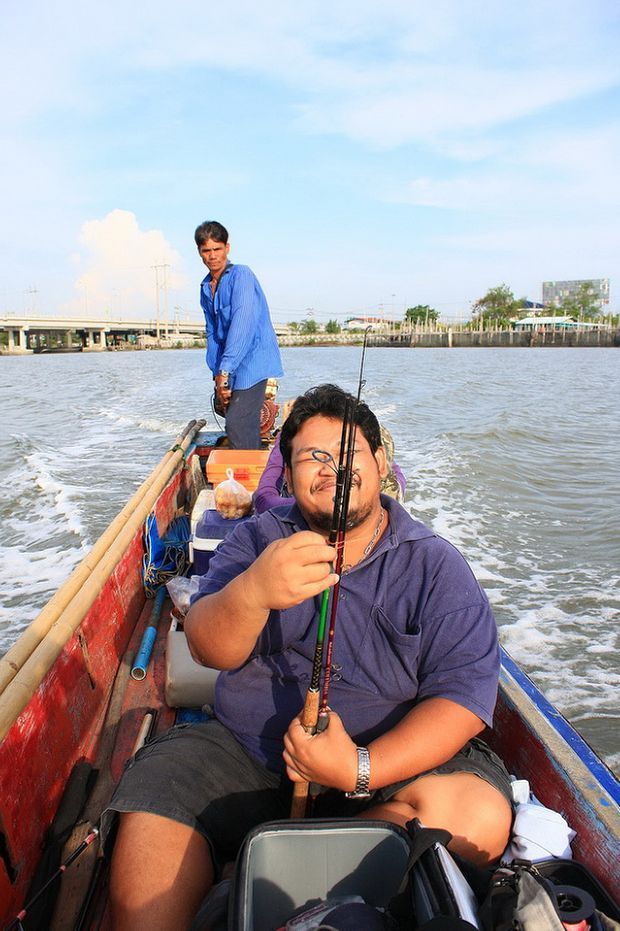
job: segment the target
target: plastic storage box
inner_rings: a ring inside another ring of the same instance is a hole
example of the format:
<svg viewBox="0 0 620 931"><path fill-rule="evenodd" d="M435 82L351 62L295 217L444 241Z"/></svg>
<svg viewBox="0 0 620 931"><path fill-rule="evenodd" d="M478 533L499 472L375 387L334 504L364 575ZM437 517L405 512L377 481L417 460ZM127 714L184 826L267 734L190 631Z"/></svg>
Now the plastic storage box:
<svg viewBox="0 0 620 931"><path fill-rule="evenodd" d="M244 450L216 448L210 454L206 463L206 479L215 486L227 478L226 469L232 469L234 478L249 491L255 491L269 456L269 450Z"/></svg>

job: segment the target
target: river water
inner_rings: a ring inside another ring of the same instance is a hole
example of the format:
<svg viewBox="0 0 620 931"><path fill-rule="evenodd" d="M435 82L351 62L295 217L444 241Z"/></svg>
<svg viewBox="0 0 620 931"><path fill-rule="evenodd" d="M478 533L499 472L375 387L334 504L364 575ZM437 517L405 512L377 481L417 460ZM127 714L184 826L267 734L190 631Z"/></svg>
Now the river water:
<svg viewBox="0 0 620 931"><path fill-rule="evenodd" d="M504 646L614 770L620 769L619 653L620 609L620 464L619 447L620 351L613 349L371 349L367 351L364 398L394 435L397 459L407 478L406 508L461 549L490 596ZM216 426L210 407L211 382L201 350L0 357L0 390L4 429L0 438L0 655L14 641L164 454L170 441L190 419L206 417L210 428ZM355 391L360 357L359 347L284 348L285 377L281 381L280 402L320 382L333 381Z"/></svg>

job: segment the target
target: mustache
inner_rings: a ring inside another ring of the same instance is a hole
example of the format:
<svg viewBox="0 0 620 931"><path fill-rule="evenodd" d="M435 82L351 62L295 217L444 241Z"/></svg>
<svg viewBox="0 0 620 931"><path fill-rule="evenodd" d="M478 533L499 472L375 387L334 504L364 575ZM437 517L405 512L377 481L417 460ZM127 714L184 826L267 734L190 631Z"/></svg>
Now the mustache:
<svg viewBox="0 0 620 931"><path fill-rule="evenodd" d="M335 490L337 484L335 476L327 478L316 480L311 487L311 492L321 491L327 488L334 488ZM359 487L361 480L358 473L353 473L351 483L351 487Z"/></svg>

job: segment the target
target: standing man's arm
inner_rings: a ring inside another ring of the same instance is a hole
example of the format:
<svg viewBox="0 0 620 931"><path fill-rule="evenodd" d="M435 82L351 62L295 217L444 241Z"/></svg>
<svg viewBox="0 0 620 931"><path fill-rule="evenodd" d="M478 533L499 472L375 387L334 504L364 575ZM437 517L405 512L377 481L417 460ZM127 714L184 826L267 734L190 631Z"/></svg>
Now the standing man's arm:
<svg viewBox="0 0 620 931"><path fill-rule="evenodd" d="M220 368L226 372L234 374L243 360L249 353L254 342L256 331L260 324L261 306L256 290L257 284L255 277L251 270L245 266L233 266L233 270L229 274L234 276L231 283L230 304L230 322L226 338L226 342L220 362Z"/></svg>

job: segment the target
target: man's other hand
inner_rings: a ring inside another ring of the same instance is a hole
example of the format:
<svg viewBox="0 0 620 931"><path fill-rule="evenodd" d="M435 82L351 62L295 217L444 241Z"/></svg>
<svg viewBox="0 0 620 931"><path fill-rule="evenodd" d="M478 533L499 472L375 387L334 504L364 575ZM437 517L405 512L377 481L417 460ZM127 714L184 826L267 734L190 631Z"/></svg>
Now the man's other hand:
<svg viewBox="0 0 620 931"><path fill-rule="evenodd" d="M230 391L228 376L219 374L214 377L216 398L221 408L225 411L229 404L232 392Z"/></svg>
<svg viewBox="0 0 620 931"><path fill-rule="evenodd" d="M356 745L344 728L341 718L334 711L329 711L327 728L313 735L308 732L301 723L301 714L292 721L284 738L283 758L287 768L287 776L294 782L305 781L344 791L352 791L355 787L357 779L357 754Z"/></svg>

